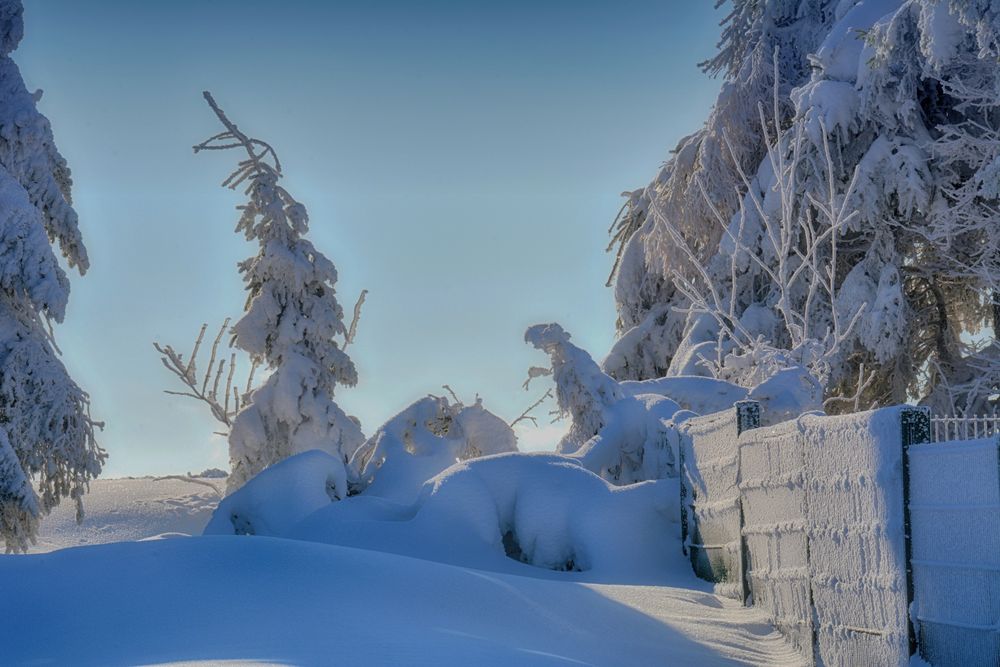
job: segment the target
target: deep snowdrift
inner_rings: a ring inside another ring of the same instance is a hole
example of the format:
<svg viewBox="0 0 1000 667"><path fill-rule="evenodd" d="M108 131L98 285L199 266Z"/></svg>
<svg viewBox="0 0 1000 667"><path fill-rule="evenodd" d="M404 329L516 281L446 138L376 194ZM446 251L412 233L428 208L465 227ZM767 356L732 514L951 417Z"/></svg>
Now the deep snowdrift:
<svg viewBox="0 0 1000 667"><path fill-rule="evenodd" d="M422 665L604 665L617 667L661 665L802 664L800 660L765 621L761 613L697 590L644 587L592 585L488 573L382 553L265 537L201 537L69 549L49 554L0 557L0 573L5 599L16 602L18 611L0 624L3 664L109 665L231 660L313 665L415 666Z"/></svg>

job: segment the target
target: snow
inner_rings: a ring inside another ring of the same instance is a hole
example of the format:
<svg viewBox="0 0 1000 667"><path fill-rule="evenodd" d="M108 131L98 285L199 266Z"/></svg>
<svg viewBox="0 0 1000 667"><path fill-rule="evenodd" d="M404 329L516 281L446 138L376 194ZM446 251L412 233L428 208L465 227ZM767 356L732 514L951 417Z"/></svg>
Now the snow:
<svg viewBox="0 0 1000 667"><path fill-rule="evenodd" d="M148 539L163 535L198 535L204 529L219 501L221 495L206 486L176 479L146 478L100 479L90 482L90 490L86 497L86 512L82 523L77 524L73 505L60 505L41 521L37 545L30 547L29 553L39 553L79 546ZM224 490L224 481L213 479L203 479L208 482Z"/></svg>
<svg viewBox="0 0 1000 667"><path fill-rule="evenodd" d="M41 555L0 558L0 575L6 599L18 600L19 612L0 625L4 664L163 664L181 661L316 665L352 664L370 667L407 665L550 666L573 664L618 667L656 665L802 665L802 661L764 621L761 614L695 589L591 584L483 572L385 553L262 537L205 537L85 547Z"/></svg>
<svg viewBox="0 0 1000 667"><path fill-rule="evenodd" d="M669 397L686 410L701 414L708 414L731 408L736 402L747 399L747 389L722 380L698 376L672 376L642 381L627 381L619 383L622 389L634 395L655 394Z"/></svg>
<svg viewBox="0 0 1000 667"><path fill-rule="evenodd" d="M242 487L222 500L205 530L205 534L278 535L284 526L299 520L339 499L347 497L347 482L342 461L321 450L311 450L284 460L267 468Z"/></svg>
<svg viewBox="0 0 1000 667"><path fill-rule="evenodd" d="M353 491L404 503L413 502L425 482L457 462L484 455L517 451L517 438L510 426L502 419L485 409L480 400L468 407L459 402L450 403L445 397L428 396L415 402L386 422L355 454L350 462Z"/></svg>
<svg viewBox="0 0 1000 667"><path fill-rule="evenodd" d="M755 602L770 610L775 621L785 627L797 645L814 648L823 663L901 665L908 659L901 430L901 408L886 409L837 417L811 414L767 428L751 429L740 435L741 486L748 538L751 587ZM807 628L812 629L815 623L816 644Z"/></svg>
<svg viewBox="0 0 1000 667"><path fill-rule="evenodd" d="M244 526L252 526L255 533L398 553L485 570L519 573L540 569L586 572L589 580L638 583L661 581L671 577L669 566L684 569L676 544L677 502L678 492L675 478L617 488L582 467L575 458L548 454L499 454L458 463L426 483L418 499L406 504L366 493L336 502L325 496L325 476L314 473L319 451L293 456L253 479L223 502L206 530L207 534L239 533Z"/></svg>
<svg viewBox="0 0 1000 667"><path fill-rule="evenodd" d="M395 540L366 549L310 541L253 536L179 537L200 530L218 499L211 489L179 479L96 480L88 498L88 518L77 528L69 507L60 507L43 523L38 551L62 549L53 553L0 557L0 582L6 599L18 600L19 613L0 626L4 665L51 663L77 665L207 663L406 665L586 665L620 667L655 665L804 665L802 658L767 623L762 612L710 594L708 585L693 578L679 550L674 522L652 536L665 555L660 563L647 563L645 577L598 565L586 572L559 572L519 563L493 551L485 569L435 561L452 548L477 553L484 543L461 545L462 529L453 541L413 557L409 538L396 528ZM452 500L426 501L439 521L450 521L446 505L472 514L461 501L482 493L498 498L521 487L539 493L517 508L528 524L555 512L551 501L563 494L595 496L592 503L578 507L577 523L591 523L596 534L612 529L608 540L632 549L606 511L614 501L625 508L640 495L614 488L587 472L554 456L505 455L467 462L441 482ZM328 505L315 519L353 507L355 516L395 506L388 500L358 496ZM551 487L511 473L525 457ZM642 485L643 493L656 495L660 483ZM498 468L494 474L467 471L485 466ZM55 631L59 640L40 640L41 634ZM382 520L385 536L393 530ZM449 523L439 536L449 537Z"/></svg>

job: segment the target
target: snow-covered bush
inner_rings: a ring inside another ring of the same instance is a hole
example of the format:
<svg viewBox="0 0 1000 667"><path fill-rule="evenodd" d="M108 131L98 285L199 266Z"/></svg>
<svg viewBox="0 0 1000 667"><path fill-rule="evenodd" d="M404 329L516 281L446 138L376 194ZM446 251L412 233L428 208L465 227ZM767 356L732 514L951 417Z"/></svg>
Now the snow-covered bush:
<svg viewBox="0 0 1000 667"><path fill-rule="evenodd" d="M459 462L425 484L418 498L402 504L366 494L331 503L325 496L323 474L315 473L320 452L309 452L291 458L257 476L221 505L206 532L235 533L233 513L240 525L246 516L257 534L265 534L404 554L419 558L490 570L521 572L526 565L560 571L587 570L591 580L607 579L622 582L648 582L662 576L666 563L680 560L674 524L679 520L677 480L663 480L616 488L581 467L577 461L556 455L509 453ZM283 496L291 487L312 490L287 502ZM287 471L289 479L275 485L276 475ZM313 475L307 484L301 483L306 475Z"/></svg>
<svg viewBox="0 0 1000 667"><path fill-rule="evenodd" d="M334 265L304 237L308 230L308 211L279 184L282 169L273 149L262 141L248 137L232 124L207 91L204 96L226 130L195 147L195 151L240 148L248 155L223 184L233 188L245 183L249 201L242 207L236 230L259 244L259 253L239 264L248 295L245 314L233 327L234 345L271 372L264 384L250 393L249 402L234 418L229 436L232 473L227 480L230 493L261 470L296 453L318 448L331 454L345 465L364 440L359 424L333 402L336 384L353 385L358 381L354 364L334 337L350 338L334 288L338 276Z"/></svg>
<svg viewBox="0 0 1000 667"><path fill-rule="evenodd" d="M450 402L444 397L429 396L413 403L381 427L354 455L351 461L352 492L409 502L417 496L423 483L457 462L488 455L517 451L517 439L511 427L503 420L484 408L480 399L468 407L459 401Z"/></svg>
<svg viewBox="0 0 1000 667"><path fill-rule="evenodd" d="M90 480L99 474L107 455L96 443L87 394L73 382L58 357L49 325L63 320L69 294L69 282L50 244L57 242L67 264L83 274L90 265L70 197L71 178L65 161L56 149L48 120L35 109L42 92L29 93L11 56L23 36L22 5L19 0L0 0L0 533L7 551L24 551L35 538L39 518L68 496L76 502L78 520L82 518L82 497Z"/></svg>

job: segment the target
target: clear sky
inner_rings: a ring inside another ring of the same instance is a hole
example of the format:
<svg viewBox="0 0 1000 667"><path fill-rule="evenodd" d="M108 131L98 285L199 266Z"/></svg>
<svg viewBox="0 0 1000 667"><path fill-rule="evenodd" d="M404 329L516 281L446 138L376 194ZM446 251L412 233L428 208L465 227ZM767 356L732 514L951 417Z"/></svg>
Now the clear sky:
<svg viewBox="0 0 1000 667"><path fill-rule="evenodd" d="M225 444L203 404L161 393L177 387L151 347L155 339L187 350L202 321L214 325L241 312L244 296L235 263L256 249L232 232L243 195L218 187L238 155L192 153L191 145L220 130L200 94L208 88L239 127L274 144L283 162L286 188L310 210L312 240L339 268L338 296L348 312L362 287L370 290L356 344L349 349L360 371L360 386L338 392L338 403L361 419L367 434L410 402L449 383L467 401L478 392L491 410L510 420L545 390L544 380L525 393L520 387L529 365L545 365L546 358L523 343L524 328L536 322L559 321L596 359L604 356L614 338L614 299L604 284L610 265L606 231L621 203L620 192L645 184L679 138L701 126L720 85L695 67L714 50L721 14L708 2L648 0L633 2L330 2L234 0L111 1L25 0L26 37L15 56L29 88L45 90L40 108L52 121L57 144L74 171L74 201L94 267L84 278L75 277L67 320L56 333L72 376L92 395L94 415L108 422L100 441L111 454L105 476L174 473L227 464ZM521 430L523 448L551 448L560 427Z"/></svg>

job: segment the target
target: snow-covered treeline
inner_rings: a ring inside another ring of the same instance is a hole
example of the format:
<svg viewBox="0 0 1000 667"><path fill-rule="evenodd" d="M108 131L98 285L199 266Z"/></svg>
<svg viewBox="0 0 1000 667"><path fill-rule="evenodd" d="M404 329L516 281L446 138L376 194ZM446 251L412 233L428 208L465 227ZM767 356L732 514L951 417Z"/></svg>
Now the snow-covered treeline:
<svg viewBox="0 0 1000 667"><path fill-rule="evenodd" d="M728 379L749 388L786 366L804 366L821 386L828 411L843 411L919 398L939 411L980 411L996 396L1000 354L994 332L1000 324L1000 244L996 219L1000 195L1000 99L997 57L1000 52L1000 12L993 3L901 0L734 2L727 18L718 55L703 66L726 77L721 94L703 129L684 139L650 185L630 194L616 227L619 258L614 278L621 338L604 363L605 371L622 380L695 373Z"/></svg>
<svg viewBox="0 0 1000 667"><path fill-rule="evenodd" d="M99 474L107 455L94 440L97 423L90 418L88 396L69 376L58 355L51 323L63 321L71 286L52 245L57 244L65 263L84 274L90 263L79 231L77 214L72 207L70 169L55 147L50 122L35 108L42 92L29 93L11 56L24 34L21 0L0 0L0 534L8 551L24 551L35 539L40 518L67 496L75 500L78 520L83 517L82 497L90 480Z"/></svg>

